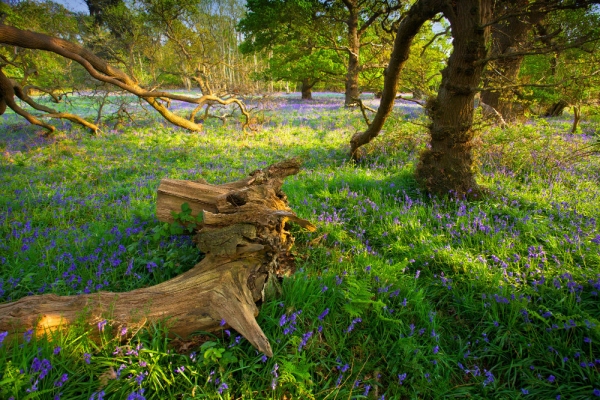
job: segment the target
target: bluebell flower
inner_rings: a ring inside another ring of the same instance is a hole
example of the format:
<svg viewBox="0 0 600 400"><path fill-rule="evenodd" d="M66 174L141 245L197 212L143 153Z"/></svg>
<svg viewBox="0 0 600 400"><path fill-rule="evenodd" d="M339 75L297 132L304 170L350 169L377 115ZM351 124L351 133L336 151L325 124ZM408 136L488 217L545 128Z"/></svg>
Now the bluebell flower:
<svg viewBox="0 0 600 400"><path fill-rule="evenodd" d="M140 374L135 377L135 381L140 387L145 377L145 374L141 372Z"/></svg>
<svg viewBox="0 0 600 400"><path fill-rule="evenodd" d="M403 385L402 384L406 378L407 377L407 373L401 373L403 374L399 374L398 377L399 381L399 385Z"/></svg>
<svg viewBox="0 0 600 400"><path fill-rule="evenodd" d="M363 395L363 396L367 397L371 388L371 386L369 385L367 385L363 388L365 389Z"/></svg>
<svg viewBox="0 0 600 400"><path fill-rule="evenodd" d="M61 387L68 379L68 374L66 373L64 373L59 380L55 381L54 384L55 387Z"/></svg>
<svg viewBox="0 0 600 400"><path fill-rule="evenodd" d="M356 323L358 323L362 322L362 319L360 318L355 318L351 323L347 329L346 330L347 333L350 333L354 328Z"/></svg>
<svg viewBox="0 0 600 400"><path fill-rule="evenodd" d="M23 336L25 341L28 343L30 342L33 335L33 330L31 329L24 332Z"/></svg>
<svg viewBox="0 0 600 400"><path fill-rule="evenodd" d="M224 390L227 390L229 388L227 384L224 382L222 382L218 389L219 394L222 394Z"/></svg>
<svg viewBox="0 0 600 400"><path fill-rule="evenodd" d="M321 320L322 320L328 315L329 311L329 308L327 308L319 315L318 319Z"/></svg>
<svg viewBox="0 0 600 400"><path fill-rule="evenodd" d="M313 333L311 330L303 335L301 342L298 347L298 351L300 352L305 345L306 345L308 340L313 334Z"/></svg>

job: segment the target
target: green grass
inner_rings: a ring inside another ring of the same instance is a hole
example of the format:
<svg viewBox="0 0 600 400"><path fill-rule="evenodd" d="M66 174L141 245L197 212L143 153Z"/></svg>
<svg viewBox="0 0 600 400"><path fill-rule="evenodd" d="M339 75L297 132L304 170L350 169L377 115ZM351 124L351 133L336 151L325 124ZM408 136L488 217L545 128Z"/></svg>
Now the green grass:
<svg viewBox="0 0 600 400"><path fill-rule="evenodd" d="M198 333L195 344L183 351L181 343L165 338L166 325L150 326L129 337L105 327L100 344L91 339L98 327L83 324L52 337L3 343L0 355L0 398L96 398L102 390L106 399L146 398L342 399L487 398L588 399L600 391L600 301L600 234L597 218L600 206L599 159L576 154L595 138L569 134L560 121L540 121L504 130L485 130L478 138L479 181L492 192L481 201L431 197L419 190L412 172L427 138L422 128L396 116L369 150L364 164L356 165L347 160L349 136L364 126L357 109L291 109L277 103L264 113L264 129L246 136L235 123L208 122L204 134L191 134L152 120L92 137L77 129L64 131L51 140L38 139L35 129L10 117L0 138L0 236L0 301L8 301L39 293L72 294L102 290L125 291L162 282L192 267L201 258L188 237L154 238L161 225L153 217L157 185L161 178L198 179L219 183L239 179L253 170L295 155L304 158L304 169L283 185L293 210L319 227L313 234L295 229L298 272L283 281L283 295L262 305L258 321L273 346L274 358L266 359L234 332Z"/></svg>

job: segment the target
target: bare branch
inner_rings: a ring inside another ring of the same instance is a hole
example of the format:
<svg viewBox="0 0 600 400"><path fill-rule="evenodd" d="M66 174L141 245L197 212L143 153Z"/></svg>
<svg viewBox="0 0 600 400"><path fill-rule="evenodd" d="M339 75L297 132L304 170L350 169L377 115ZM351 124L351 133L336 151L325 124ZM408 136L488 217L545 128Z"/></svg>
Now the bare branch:
<svg viewBox="0 0 600 400"><path fill-rule="evenodd" d="M354 98L353 101L359 105L362 114L365 121L367 125L370 125L371 123L369 120L368 116L366 115L366 111L369 111L373 113L376 113L377 111L367 106L363 103L362 99L358 98Z"/></svg>
<svg viewBox="0 0 600 400"><path fill-rule="evenodd" d="M99 130L98 126L78 116L68 113L59 112L51 108L42 105L36 102L30 97L25 89L21 87L18 83L13 80L9 80L12 83L15 94L22 100L28 104L33 108L39 111L43 111L47 113L45 117L64 119L66 119L81 125L91 130L93 134L96 134Z"/></svg>
<svg viewBox="0 0 600 400"><path fill-rule="evenodd" d="M240 109L246 120L244 129L249 126L250 116L242 102L236 99L223 100L213 95L204 95L200 97L193 97L161 91L148 91L139 86L136 81L119 69L111 66L104 60L86 49L76 44L57 38L0 24L0 43L18 46L25 48L50 51L77 62L84 67L91 76L100 81L114 85L143 99L167 120L176 125L192 131L201 131L203 127L171 112L157 100L160 98L183 101L192 104L205 104L210 101L225 105L235 103Z"/></svg>
<svg viewBox="0 0 600 400"><path fill-rule="evenodd" d="M430 45L431 45L440 37L446 35L450 32L450 27L448 27L442 32L440 32L434 35L431 40L426 43L421 52L420 54L421 58Z"/></svg>
<svg viewBox="0 0 600 400"><path fill-rule="evenodd" d="M411 98L404 97L401 95L399 95L395 98L398 99L403 100L415 103L423 107L425 107L426 102L425 101Z"/></svg>

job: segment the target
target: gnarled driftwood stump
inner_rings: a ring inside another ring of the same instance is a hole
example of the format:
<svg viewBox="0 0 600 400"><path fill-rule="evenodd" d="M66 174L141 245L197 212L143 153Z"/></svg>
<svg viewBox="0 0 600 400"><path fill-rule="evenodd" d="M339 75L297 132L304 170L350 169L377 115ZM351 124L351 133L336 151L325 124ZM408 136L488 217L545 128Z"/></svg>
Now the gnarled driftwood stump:
<svg viewBox="0 0 600 400"><path fill-rule="evenodd" d="M169 333L185 337L196 331L218 331L222 319L268 356L272 355L270 344L254 318L258 313L256 302L260 300L266 283L271 279L288 274L293 267L293 260L289 252L294 240L284 227L289 220L311 230L315 227L306 220L298 218L288 206L287 199L281 188L284 178L299 171L300 163L296 160L289 160L255 171L247 178L236 182L220 185L178 180L163 179L158 189L157 214L159 221L173 222L172 215L181 211L182 203L188 203L194 217L202 212L203 219L196 237L197 246L205 255L204 259L190 270L170 280L154 286L121 293L103 292L70 296L60 296L52 294L29 296L12 303L0 304L0 331L34 329L39 333L66 326L83 317L92 324L106 320L113 326L140 326L147 322L169 319Z"/></svg>

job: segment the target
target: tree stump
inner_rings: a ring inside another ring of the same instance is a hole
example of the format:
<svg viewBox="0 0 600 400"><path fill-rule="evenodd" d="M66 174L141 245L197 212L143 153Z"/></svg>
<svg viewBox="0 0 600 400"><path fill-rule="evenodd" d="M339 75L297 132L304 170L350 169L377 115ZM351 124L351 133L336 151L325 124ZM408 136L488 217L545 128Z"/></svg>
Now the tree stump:
<svg viewBox="0 0 600 400"><path fill-rule="evenodd" d="M197 225L196 244L206 256L190 270L170 280L154 286L122 293L102 292L69 296L60 296L52 294L29 296L13 302L0 305L0 331L19 332L32 328L40 335L83 319L93 325L105 322L115 327L139 327L151 322L167 319L170 334L185 337L197 331L214 331L230 326L241 334L254 346L268 356L272 356L271 345L254 318L258 315L257 302L264 298L264 291L267 283L290 273L294 267L294 260L290 253L294 239L286 229L286 222L294 222L311 231L316 228L309 222L297 217L288 205L287 198L281 189L284 178L299 171L300 162L294 159L275 164L262 170L253 171L247 179L221 185L211 185L205 182L163 179L158 189L157 216L160 221L173 222L173 215L180 212L184 203L188 203L192 216L202 215L202 222Z"/></svg>

